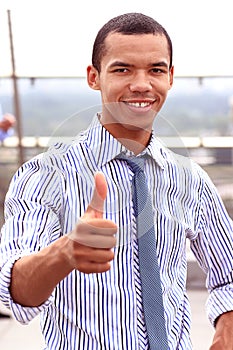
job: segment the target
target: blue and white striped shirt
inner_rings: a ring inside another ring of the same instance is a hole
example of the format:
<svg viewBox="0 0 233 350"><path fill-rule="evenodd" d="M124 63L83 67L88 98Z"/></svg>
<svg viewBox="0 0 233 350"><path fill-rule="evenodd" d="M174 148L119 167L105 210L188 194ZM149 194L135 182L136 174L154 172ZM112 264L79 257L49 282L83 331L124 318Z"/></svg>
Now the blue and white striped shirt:
<svg viewBox="0 0 233 350"><path fill-rule="evenodd" d="M138 257L135 220L131 192L132 172L126 163L114 158L121 152L129 153L99 122L96 116L89 128L83 132L70 144L60 143L52 147L46 152L25 163L16 173L11 183L6 199L6 222L2 229L1 250L0 295L4 304L10 308L18 321L27 323L40 312L42 329L47 349L84 350L148 350L147 337L142 310L140 275L138 268ZM190 240L192 249L201 266L207 275L207 286L210 293L207 303L207 312L211 323L222 313L233 309L233 225L214 186L205 172L191 160L172 153L157 140L153 132L150 143L143 153L148 153L144 169L153 201L158 260L160 269L167 332L170 349L192 350L190 335L190 308L186 291L186 238ZM39 307L24 307L13 302L9 290L12 264L21 257L40 250L72 230L87 207L92 197L94 172L101 170L105 174L108 184L108 192L103 216L114 221L119 227L117 235L118 242L110 272L88 275L75 270L59 283L49 299Z"/></svg>

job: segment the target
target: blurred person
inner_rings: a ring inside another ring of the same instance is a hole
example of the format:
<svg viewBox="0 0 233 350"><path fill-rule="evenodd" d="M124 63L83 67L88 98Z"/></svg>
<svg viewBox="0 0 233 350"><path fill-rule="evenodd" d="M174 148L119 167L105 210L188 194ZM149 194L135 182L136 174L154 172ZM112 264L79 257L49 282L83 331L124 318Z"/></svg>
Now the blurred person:
<svg viewBox="0 0 233 350"><path fill-rule="evenodd" d="M0 141L2 141L6 138L13 135L14 131L13 127L14 127L16 121L15 116L9 113L5 113L1 119L0 122Z"/></svg>
<svg viewBox="0 0 233 350"><path fill-rule="evenodd" d="M191 249L200 265L207 275L206 282L209 293L207 304L208 316L216 331L210 350L233 350L233 224L213 183L204 171L193 161L172 152L159 142L153 127L154 119L161 109L173 84L172 42L166 30L152 18L138 13L128 13L113 18L100 29L93 44L92 64L87 67L87 81L91 89L100 91L103 109L95 115L91 125L69 144L57 143L42 154L25 163L17 172L11 182L5 201L5 223L2 229L1 253L0 296L5 305L11 309L14 316L21 323L29 323L36 315L41 314L41 326L47 349L144 350L161 350L160 345L156 348L149 343L147 325L144 314L141 279L143 275L138 266L138 243L136 217L131 186L135 176L129 164L120 157L145 159L144 170L153 205L157 255L160 274L168 349L191 350L192 346L190 331L191 324L190 307L186 289L187 260L186 253L186 239L190 240Z"/></svg>

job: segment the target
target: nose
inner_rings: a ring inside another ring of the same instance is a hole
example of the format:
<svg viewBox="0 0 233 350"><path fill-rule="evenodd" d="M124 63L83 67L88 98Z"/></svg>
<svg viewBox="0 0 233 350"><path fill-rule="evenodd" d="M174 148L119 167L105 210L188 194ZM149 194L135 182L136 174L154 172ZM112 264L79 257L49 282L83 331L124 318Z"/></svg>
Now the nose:
<svg viewBox="0 0 233 350"><path fill-rule="evenodd" d="M151 80L150 82L150 77L144 72L138 72L137 74L136 72L132 78L132 80L130 83L130 90L133 92L144 92L151 91L152 87Z"/></svg>

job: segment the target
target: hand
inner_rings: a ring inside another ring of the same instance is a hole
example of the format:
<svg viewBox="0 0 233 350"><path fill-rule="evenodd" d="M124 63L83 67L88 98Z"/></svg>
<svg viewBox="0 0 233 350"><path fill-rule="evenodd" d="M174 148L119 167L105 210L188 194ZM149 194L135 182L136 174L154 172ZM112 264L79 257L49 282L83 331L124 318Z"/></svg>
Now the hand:
<svg viewBox="0 0 233 350"><path fill-rule="evenodd" d="M68 235L72 243L72 253L70 256L70 261L74 268L85 273L96 273L105 272L110 269L110 261L113 260L114 256L112 249L116 244L116 240L115 235L117 231L117 227L114 222L103 218L103 208L107 193L107 185L106 180L103 174L99 172L95 177L95 187L92 199L86 211L77 224L74 230Z"/></svg>
<svg viewBox="0 0 233 350"><path fill-rule="evenodd" d="M210 348L210 350L233 350L233 326L232 328L233 322L233 311L232 311L224 313L220 316L217 322L216 327L216 331L214 337L213 342Z"/></svg>

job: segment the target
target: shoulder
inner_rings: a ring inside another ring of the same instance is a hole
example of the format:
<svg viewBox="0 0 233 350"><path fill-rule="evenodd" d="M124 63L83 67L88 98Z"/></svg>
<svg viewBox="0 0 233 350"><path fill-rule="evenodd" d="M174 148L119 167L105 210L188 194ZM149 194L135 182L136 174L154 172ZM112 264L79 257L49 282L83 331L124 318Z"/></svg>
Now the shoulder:
<svg viewBox="0 0 233 350"><path fill-rule="evenodd" d="M195 161L189 156L188 152L188 150L186 155L178 154L180 153L175 152L159 141L158 142L159 152L161 156L162 162L165 170L176 173L182 174L191 179L195 179L204 182L211 182L211 181L208 175L204 169Z"/></svg>

